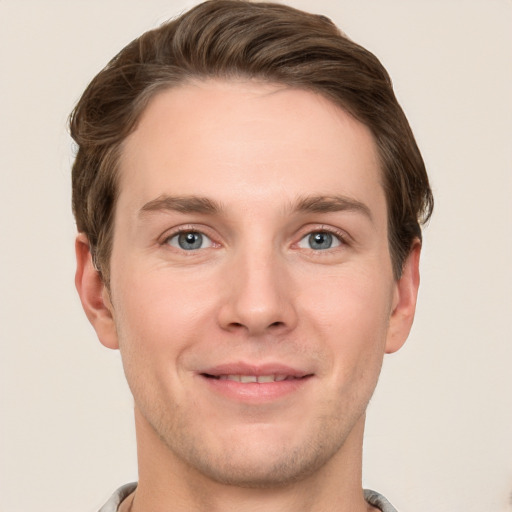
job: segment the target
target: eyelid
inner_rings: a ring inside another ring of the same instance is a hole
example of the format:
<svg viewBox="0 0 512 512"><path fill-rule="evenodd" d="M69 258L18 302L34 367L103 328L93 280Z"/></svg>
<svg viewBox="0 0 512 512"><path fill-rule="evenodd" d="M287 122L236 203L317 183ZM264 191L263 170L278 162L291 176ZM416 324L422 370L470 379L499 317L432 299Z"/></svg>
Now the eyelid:
<svg viewBox="0 0 512 512"><path fill-rule="evenodd" d="M193 232L199 233L208 238L212 243L212 247L219 247L222 245L218 240L219 237L212 234L212 230L207 226L200 224L188 224L174 227L166 230L158 239L159 245L169 245L168 240L173 237L182 233ZM298 240L293 243L292 246L296 246L304 237L316 232L326 232L336 237L340 242L342 246L350 246L352 243L352 237L345 231L336 227L323 224L310 225L310 224L303 227L299 230ZM334 250L339 247L335 247Z"/></svg>
<svg viewBox="0 0 512 512"><path fill-rule="evenodd" d="M168 241L172 238L183 233L188 233L193 232L198 233L204 236L210 240L212 244L212 247L219 247L221 244L215 240L216 237L211 234L211 229L210 231L205 225L182 225L171 228L165 231L158 239L159 245L168 245L171 247Z"/></svg>
<svg viewBox="0 0 512 512"><path fill-rule="evenodd" d="M314 233L319 233L324 232L334 236L338 239L342 247L351 245L351 238L346 231L340 229L332 226L322 225L314 225L316 226L309 225L301 229L300 232L298 241L292 245L296 245L306 237ZM326 252L330 250L336 250L341 246L338 246L331 249L327 249L321 252ZM314 252L320 252L319 250Z"/></svg>

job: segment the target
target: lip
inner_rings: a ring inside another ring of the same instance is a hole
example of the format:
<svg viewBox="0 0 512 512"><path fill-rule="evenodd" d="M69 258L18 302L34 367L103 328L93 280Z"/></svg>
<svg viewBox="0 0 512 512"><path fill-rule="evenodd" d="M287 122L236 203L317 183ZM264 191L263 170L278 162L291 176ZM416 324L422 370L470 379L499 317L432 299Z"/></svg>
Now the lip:
<svg viewBox="0 0 512 512"><path fill-rule="evenodd" d="M273 375L286 375L295 378L301 378L312 373L305 370L301 370L290 366L277 363L269 363L258 365L257 365L240 362L236 363L230 363L218 365L201 371L201 374L210 375L214 377L218 377L222 375L252 375L256 376Z"/></svg>
<svg viewBox="0 0 512 512"><path fill-rule="evenodd" d="M280 399L298 392L310 381L314 374L306 370L296 368L278 363L270 363L257 365L239 362L216 365L198 373L211 391L232 400L253 403L263 403ZM225 379L226 377L235 375L252 376L258 377L274 375L280 379L269 382L240 382L236 380Z"/></svg>

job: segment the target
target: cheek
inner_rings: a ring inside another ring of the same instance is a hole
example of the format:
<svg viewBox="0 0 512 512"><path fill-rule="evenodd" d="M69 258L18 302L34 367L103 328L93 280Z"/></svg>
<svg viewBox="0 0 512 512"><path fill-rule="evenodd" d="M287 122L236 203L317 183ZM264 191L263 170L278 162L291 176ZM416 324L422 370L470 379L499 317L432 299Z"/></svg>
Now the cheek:
<svg viewBox="0 0 512 512"><path fill-rule="evenodd" d="M302 290L299 297L308 304L307 309L315 310L315 316L332 325L343 324L344 329L349 328L359 332L372 331L372 328L382 324L387 325L390 316L393 292L393 283L390 272L361 268L347 267L337 273L311 277L307 282L303 282ZM389 279L382 278L389 273Z"/></svg>
<svg viewBox="0 0 512 512"><path fill-rule="evenodd" d="M199 282L176 278L170 280L162 273L148 273L144 275L134 276L129 280L125 280L119 288L117 298L114 302L115 316L120 348L127 375L152 371L156 376L163 372L172 374L172 364L179 368L179 361L188 348L193 345L193 339L202 339L201 333L208 329L208 322L212 322L213 295L206 292Z"/></svg>
<svg viewBox="0 0 512 512"><path fill-rule="evenodd" d="M312 283L307 294L308 299L302 304L304 311L303 318L307 318L314 328L325 337L325 342L330 352L332 364L344 372L357 371L364 366L375 365L379 367L383 356L391 309L392 285L373 273L365 273L360 271L348 272L325 279L322 289Z"/></svg>

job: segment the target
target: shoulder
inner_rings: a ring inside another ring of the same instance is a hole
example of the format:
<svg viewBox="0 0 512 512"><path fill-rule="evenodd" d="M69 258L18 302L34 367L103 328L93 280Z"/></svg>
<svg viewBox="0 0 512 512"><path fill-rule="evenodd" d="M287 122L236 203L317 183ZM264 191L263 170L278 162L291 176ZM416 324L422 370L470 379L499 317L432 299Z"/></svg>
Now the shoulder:
<svg viewBox="0 0 512 512"><path fill-rule="evenodd" d="M124 499L135 490L137 486L136 482L133 483L125 484L114 492L108 501L101 508L98 512L117 512L119 506Z"/></svg>
<svg viewBox="0 0 512 512"><path fill-rule="evenodd" d="M370 504L378 508L383 512L398 512L390 503L385 497L373 490L365 489L364 494L365 500Z"/></svg>

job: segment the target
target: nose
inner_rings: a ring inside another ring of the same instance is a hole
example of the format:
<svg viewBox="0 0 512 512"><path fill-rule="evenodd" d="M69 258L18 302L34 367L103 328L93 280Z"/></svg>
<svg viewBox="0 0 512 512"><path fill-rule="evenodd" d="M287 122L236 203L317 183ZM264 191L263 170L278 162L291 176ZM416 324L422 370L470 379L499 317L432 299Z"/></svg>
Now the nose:
<svg viewBox="0 0 512 512"><path fill-rule="evenodd" d="M222 302L219 311L219 322L222 328L231 332L243 332L247 335L256 337L271 334L275 335L287 333L296 327L298 317L294 301L294 294L292 284L285 260L269 251L248 251L233 258L223 281Z"/></svg>

